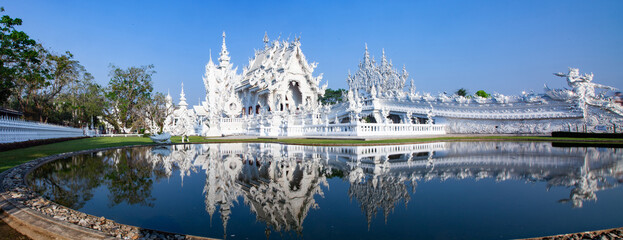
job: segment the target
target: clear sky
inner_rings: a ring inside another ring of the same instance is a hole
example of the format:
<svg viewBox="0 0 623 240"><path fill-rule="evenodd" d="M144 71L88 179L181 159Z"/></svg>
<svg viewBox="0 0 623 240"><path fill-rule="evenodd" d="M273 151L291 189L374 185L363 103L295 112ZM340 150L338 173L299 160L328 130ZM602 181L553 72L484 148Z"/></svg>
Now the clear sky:
<svg viewBox="0 0 623 240"><path fill-rule="evenodd" d="M518 94L524 90L542 92L543 84L558 88L566 86L564 79L553 76L552 72L566 72L568 67L578 67L582 73L593 72L597 83L623 88L623 1L543 1L539 0L451 1L440 0L432 1L87 1L11 0L0 3L6 10L4 14L23 19L22 30L55 52L71 51L101 85L107 85L110 63L123 67L154 64L157 72L153 78L155 90L166 93L169 88L176 101L183 81L189 104L196 104L206 93L201 79L212 48L212 58L217 59L221 44L221 32L227 33L227 45L234 63L240 73L256 49L262 48L264 32L271 38L292 39L300 34L303 51L309 62L319 62L315 74L323 73L331 88L346 88L346 77L349 69L354 72L363 55L365 42L373 55L379 60L383 48L398 70L404 65L414 80L418 91L436 93L453 92L462 87L469 89L471 93L481 89L504 94Z"/></svg>

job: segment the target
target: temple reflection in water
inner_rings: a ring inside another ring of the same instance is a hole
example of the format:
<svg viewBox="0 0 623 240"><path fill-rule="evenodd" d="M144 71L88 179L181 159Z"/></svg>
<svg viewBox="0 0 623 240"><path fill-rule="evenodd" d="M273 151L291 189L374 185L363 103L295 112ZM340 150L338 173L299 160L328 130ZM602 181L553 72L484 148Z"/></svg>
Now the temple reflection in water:
<svg viewBox="0 0 623 240"><path fill-rule="evenodd" d="M232 144L180 145L154 148L149 158L154 168L164 172L169 178L174 168L179 169L182 180L192 172L205 171L207 177L203 192L205 196L205 210L211 215L218 210L225 230L233 207L239 197L244 198L244 204L248 205L259 221L266 223L266 233L270 234L270 230L302 232L304 221L309 211L319 207L315 200L315 196L323 197L323 187L328 188L327 177L339 177L350 182L348 196L359 204L368 221L368 226L378 211L382 211L386 220L396 205L403 200L406 205L411 197L409 189L414 193L418 182L422 181L472 178L476 179L493 178L497 181L516 179L529 182L546 181L548 187L562 186L571 188L569 198L560 200L563 204L568 202L574 207L582 207L583 201L597 201L596 191L613 187L623 181L623 160L620 149L580 148L555 148L550 143L528 142L485 142L477 144L453 142L404 145L331 147L272 144L268 143Z"/></svg>
<svg viewBox="0 0 623 240"><path fill-rule="evenodd" d="M182 189L185 179L192 179L186 184L195 184L190 192L203 194L205 210L211 219L216 212L223 226L223 237L227 237L228 222L240 204L247 206L258 221L264 223L267 237L273 232L302 235L304 222L310 212L323 207L319 204L331 182L344 188L351 203L359 206L367 221L368 230L376 215L381 213L386 223L397 205L406 205L415 197L427 197L421 193L416 193L418 185L426 182L468 179L493 179L497 181L514 180L529 182L545 182L545 188L563 187L562 191L569 191L568 197L558 201L578 209L588 201L597 201L597 192L614 187L623 182L623 151L619 148L554 147L548 142L441 142L420 144L375 146L348 146L344 147L288 145L265 143L196 144L119 149L78 156L44 165L34 171L30 184L38 193L63 205L80 210L100 194L99 188L105 187L108 206L101 211L117 206L137 206L148 209L160 203L154 192L160 179L179 178Z"/></svg>

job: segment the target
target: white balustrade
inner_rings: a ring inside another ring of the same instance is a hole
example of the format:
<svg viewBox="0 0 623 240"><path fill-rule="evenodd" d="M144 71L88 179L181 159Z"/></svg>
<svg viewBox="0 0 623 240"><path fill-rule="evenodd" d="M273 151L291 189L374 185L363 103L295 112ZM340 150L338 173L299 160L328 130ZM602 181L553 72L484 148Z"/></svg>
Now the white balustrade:
<svg viewBox="0 0 623 240"><path fill-rule="evenodd" d="M57 138L80 137L89 135L88 130L84 130L79 128L75 128L43 123L20 120L16 118L0 116L0 143L8 143L32 140Z"/></svg>
<svg viewBox="0 0 623 240"><path fill-rule="evenodd" d="M288 124L285 126L265 126L261 124L256 124L248 128L244 134L256 136L345 136L404 136L427 135L435 135L446 134L445 125L437 124L395 124L373 123L361 123L358 122L354 123L325 124L305 125L300 125Z"/></svg>

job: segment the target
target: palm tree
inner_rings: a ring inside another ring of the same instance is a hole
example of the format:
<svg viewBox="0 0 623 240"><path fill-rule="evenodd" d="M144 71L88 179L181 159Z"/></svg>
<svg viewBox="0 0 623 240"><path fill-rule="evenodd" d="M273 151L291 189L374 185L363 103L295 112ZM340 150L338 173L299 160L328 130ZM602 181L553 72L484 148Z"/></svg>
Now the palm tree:
<svg viewBox="0 0 623 240"><path fill-rule="evenodd" d="M462 88L458 89L455 93L459 96L461 96L465 97L469 95L468 92L468 90L464 88Z"/></svg>

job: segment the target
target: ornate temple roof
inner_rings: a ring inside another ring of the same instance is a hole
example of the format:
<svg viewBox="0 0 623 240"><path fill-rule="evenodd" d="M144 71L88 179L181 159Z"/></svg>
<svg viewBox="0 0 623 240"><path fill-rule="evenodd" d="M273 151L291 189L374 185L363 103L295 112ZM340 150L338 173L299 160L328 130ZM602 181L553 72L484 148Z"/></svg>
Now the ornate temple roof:
<svg viewBox="0 0 623 240"><path fill-rule="evenodd" d="M301 83L309 86L312 91L320 91L319 84L322 78L322 74L317 77L313 77L312 74L317 64L313 63L309 64L300 47L300 39L298 38L292 42L282 41L274 41L269 45L266 35L264 39L265 44L265 48L256 52L254 58L249 61L249 65L244 69L242 82L239 89L254 88L258 90L278 88L289 80L305 80L306 84L302 82Z"/></svg>

